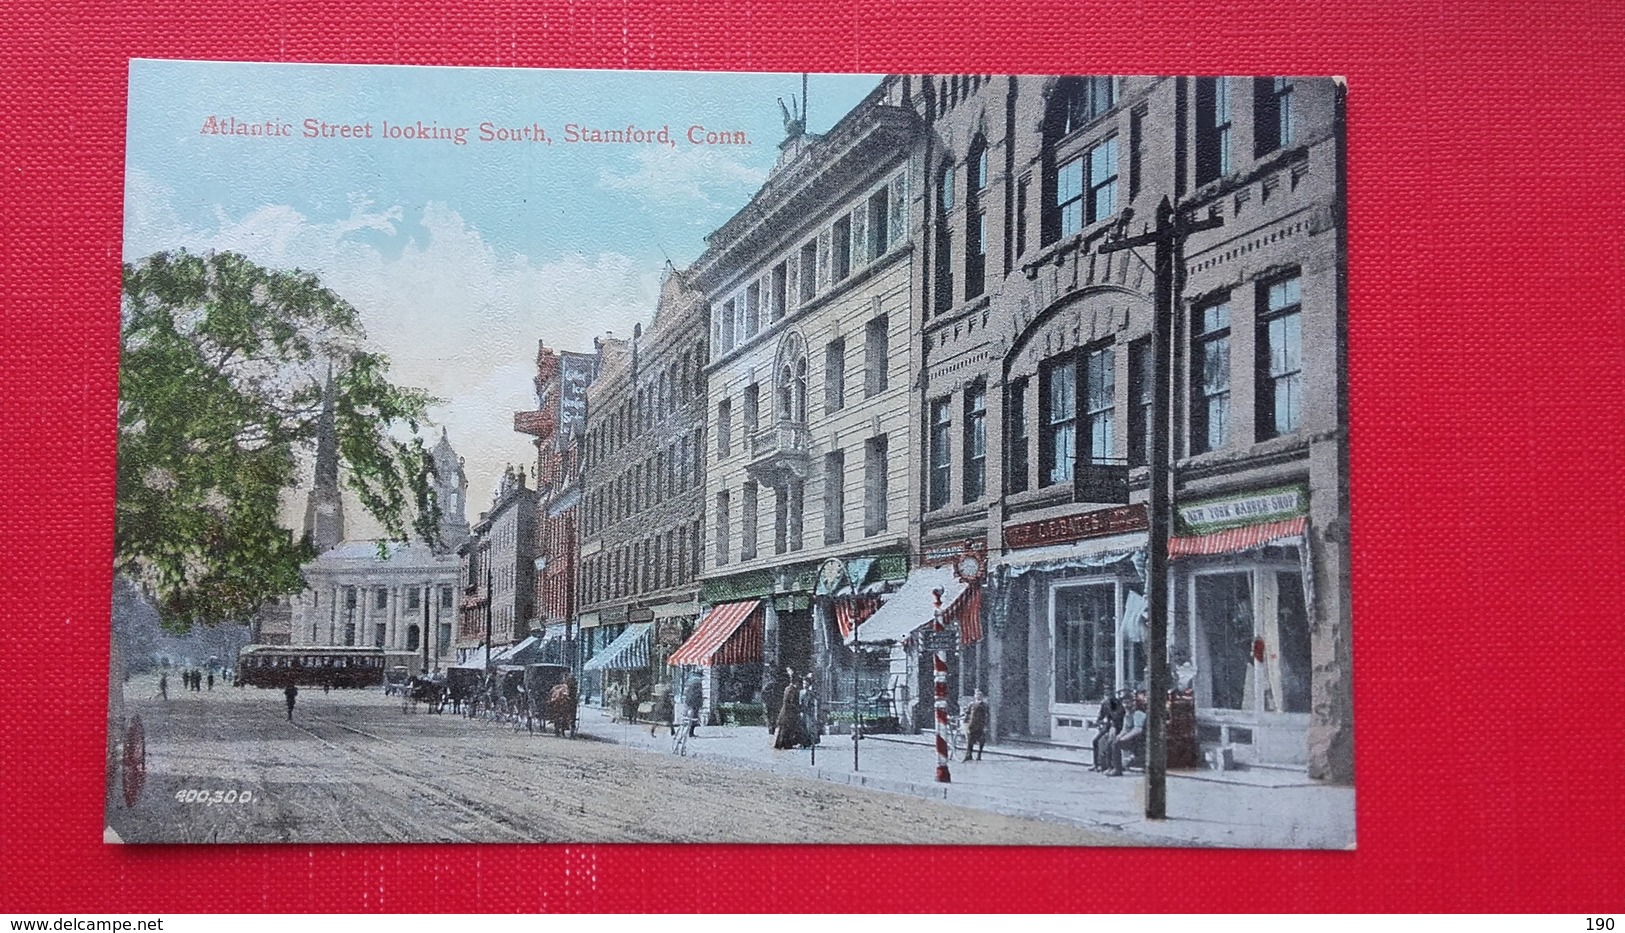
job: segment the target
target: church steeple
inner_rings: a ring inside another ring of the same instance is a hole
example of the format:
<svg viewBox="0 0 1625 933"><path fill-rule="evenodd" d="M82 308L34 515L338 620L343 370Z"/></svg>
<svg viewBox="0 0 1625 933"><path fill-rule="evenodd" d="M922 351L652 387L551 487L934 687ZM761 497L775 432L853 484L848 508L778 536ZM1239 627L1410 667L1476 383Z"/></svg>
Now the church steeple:
<svg viewBox="0 0 1625 933"><path fill-rule="evenodd" d="M335 390L332 370L330 364L323 392L322 410L319 418L313 488L308 499L303 530L319 553L332 549L344 539L344 523L342 497L339 488L335 406Z"/></svg>
<svg viewBox="0 0 1625 933"><path fill-rule="evenodd" d="M450 553L471 536L466 514L467 477L462 460L450 445L444 426L441 438L429 454L434 470L433 491L435 504L439 512L438 520L439 541L437 550L441 553Z"/></svg>

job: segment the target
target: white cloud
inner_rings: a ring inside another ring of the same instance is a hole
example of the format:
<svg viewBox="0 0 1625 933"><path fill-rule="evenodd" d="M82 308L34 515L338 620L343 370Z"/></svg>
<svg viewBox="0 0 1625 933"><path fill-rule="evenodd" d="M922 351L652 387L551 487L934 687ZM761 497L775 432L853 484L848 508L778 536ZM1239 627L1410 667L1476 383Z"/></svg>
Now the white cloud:
<svg viewBox="0 0 1625 933"><path fill-rule="evenodd" d="M432 413L468 463L470 511L475 513L487 503L506 463L530 463L535 452L527 437L512 432L512 412L535 406L532 384L538 340L561 349L590 350L593 337L609 332L628 334L634 322L650 319L658 289L658 269L611 251L592 257L572 253L538 264L527 256L493 248L459 213L441 202L430 202L413 218L402 206L380 206L352 198L349 217L316 223L288 205L266 205L238 218L217 211L209 229L187 226L172 207L172 193L138 170L131 170L126 197L126 257L136 258L160 249L235 250L268 267L309 269L359 310L371 344L390 356L393 381L422 388L446 402ZM415 239L396 255L388 255L356 231L399 237L409 219L415 219L429 234Z"/></svg>
<svg viewBox="0 0 1625 933"><path fill-rule="evenodd" d="M725 149L700 147L650 147L634 150L635 169L624 174L602 169L599 176L600 186L610 190L627 192L656 203L667 205L715 205L712 195L719 193L753 192L765 179L766 173L730 157Z"/></svg>

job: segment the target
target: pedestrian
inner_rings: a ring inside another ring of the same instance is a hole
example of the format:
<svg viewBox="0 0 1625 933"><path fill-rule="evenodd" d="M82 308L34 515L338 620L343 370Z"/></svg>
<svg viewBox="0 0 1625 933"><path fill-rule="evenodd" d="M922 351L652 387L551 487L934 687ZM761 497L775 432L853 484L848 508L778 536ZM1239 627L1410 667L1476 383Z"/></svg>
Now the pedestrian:
<svg viewBox="0 0 1625 933"><path fill-rule="evenodd" d="M168 697L167 689L168 685L167 672L161 672L158 684L159 694L161 698L167 701Z"/></svg>
<svg viewBox="0 0 1625 933"><path fill-rule="evenodd" d="M966 710L966 748L963 761L971 761L972 749L976 750L976 760L981 761L985 748L989 719L989 707L983 692L978 689Z"/></svg>
<svg viewBox="0 0 1625 933"><path fill-rule="evenodd" d="M211 669L207 675L207 682L208 690L212 691L214 684L214 675Z"/></svg>
<svg viewBox="0 0 1625 933"><path fill-rule="evenodd" d="M801 746L800 695L800 686L796 681L793 670L787 670L787 682L783 689L779 706L776 727L775 749L787 749Z"/></svg>
<svg viewBox="0 0 1625 933"><path fill-rule="evenodd" d="M1093 764L1091 771L1104 772L1109 769L1111 743L1122 729L1126 710L1121 698L1114 694L1106 699L1101 705L1095 722L1097 733L1093 741Z"/></svg>
<svg viewBox="0 0 1625 933"><path fill-rule="evenodd" d="M292 721L295 704L298 693L298 689L296 685L290 682L284 689L284 693L287 711L287 721Z"/></svg>
<svg viewBox="0 0 1625 933"><path fill-rule="evenodd" d="M784 685L776 669L770 669L762 688L762 699L768 731L772 735L776 730L780 704Z"/></svg>
<svg viewBox="0 0 1625 933"><path fill-rule="evenodd" d="M813 687L813 678L811 674L806 674L798 696L798 702L800 714L801 738L803 747L809 747L817 743L820 731L818 717L818 703Z"/></svg>
<svg viewBox="0 0 1625 933"><path fill-rule="evenodd" d="M1124 752L1128 753L1137 761L1143 758L1145 743L1145 730L1148 719L1144 693L1139 693L1134 696L1133 710L1125 715L1124 728L1110 741L1111 770L1106 773L1111 776L1119 776L1124 774Z"/></svg>
<svg viewBox="0 0 1625 933"><path fill-rule="evenodd" d="M691 673L687 679L684 689L683 696L685 709L685 719L687 723L689 735L694 736L697 732L703 704L703 684L699 675Z"/></svg>

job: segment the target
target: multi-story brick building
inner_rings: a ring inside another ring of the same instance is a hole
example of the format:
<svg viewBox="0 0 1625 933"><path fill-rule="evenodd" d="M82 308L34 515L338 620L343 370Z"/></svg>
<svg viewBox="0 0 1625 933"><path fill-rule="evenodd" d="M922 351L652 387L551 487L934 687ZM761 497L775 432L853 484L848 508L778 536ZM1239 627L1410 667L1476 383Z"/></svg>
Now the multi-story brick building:
<svg viewBox="0 0 1625 933"><path fill-rule="evenodd" d="M528 487L523 467L517 470L507 467L489 511L482 514L474 526L472 538L458 550L464 594L459 606L460 616L455 646L463 660L480 660L482 650L494 650L529 638L535 595L535 543L538 494Z"/></svg>
<svg viewBox="0 0 1625 933"><path fill-rule="evenodd" d="M822 136L807 135L802 119L789 119L778 162L751 201L712 235L694 271L711 304L711 356L705 372L710 433L705 449L707 522L702 571L707 623L743 633L743 648L730 651L730 632L706 632L682 658L718 671L705 652L726 656L729 677L717 683L724 699L748 699L786 668L818 675L820 695L832 699L848 688L851 652L843 643L866 592L906 578L915 472L909 466L918 427L909 401L916 349L910 289L916 242L910 237L914 143L923 122L908 105L909 78L889 78ZM761 663L748 663L752 644L760 644Z"/></svg>
<svg viewBox="0 0 1625 933"><path fill-rule="evenodd" d="M631 341L600 340L598 376L588 389L582 449L578 599L582 657L589 691L595 692L600 674L616 670L636 690L662 674L665 658L688 636L696 622L700 539L705 503L702 499L707 315L703 296L692 287L689 273L667 267L650 327L637 326Z"/></svg>
<svg viewBox="0 0 1625 933"><path fill-rule="evenodd" d="M988 689L999 732L1079 742L1105 694L1144 683L1144 571L1151 436L1153 259L1149 249L1102 250L1116 235L1141 232L1165 197L1179 210L1223 219L1223 226L1190 236L1176 265L1172 424L1175 528L1171 546L1169 651L1177 680L1194 690L1201 739L1230 746L1244 759L1306 764L1314 777L1351 781L1345 374L1345 256L1342 89L1331 80L933 76L910 101L928 128L919 156L930 171L915 241L927 245L913 268L922 365L914 407L925 425L919 451L920 551L950 554L968 542L988 548L990 572L980 583L986 642L961 652L960 690Z"/></svg>
<svg viewBox="0 0 1625 933"><path fill-rule="evenodd" d="M538 655L548 663L564 663L574 659L574 625L576 606L580 485L579 465L580 443L585 423L586 392L597 371L597 358L591 354L552 350L539 343L535 383L537 410L514 413L514 430L534 436L537 453L535 477L538 497L533 553L535 593L530 630L541 633L546 642Z"/></svg>

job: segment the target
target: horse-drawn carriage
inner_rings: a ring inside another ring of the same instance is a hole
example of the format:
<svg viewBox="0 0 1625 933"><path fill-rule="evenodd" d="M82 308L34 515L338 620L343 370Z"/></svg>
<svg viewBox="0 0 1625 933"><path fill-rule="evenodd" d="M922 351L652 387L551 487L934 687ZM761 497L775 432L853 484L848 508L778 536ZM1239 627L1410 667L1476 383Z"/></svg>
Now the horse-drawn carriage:
<svg viewBox="0 0 1625 933"><path fill-rule="evenodd" d="M531 664L524 667L524 687L526 696L532 698L538 718L544 726L550 725L556 736L575 735L577 724L577 694L567 666L555 664Z"/></svg>
<svg viewBox="0 0 1625 933"><path fill-rule="evenodd" d="M447 677L442 671L431 674L413 675L396 689L401 696L403 712L415 711L418 704L427 704L429 713L443 713L449 692L446 683Z"/></svg>

